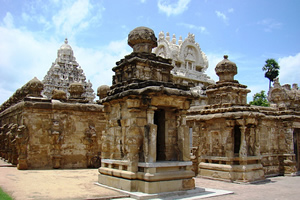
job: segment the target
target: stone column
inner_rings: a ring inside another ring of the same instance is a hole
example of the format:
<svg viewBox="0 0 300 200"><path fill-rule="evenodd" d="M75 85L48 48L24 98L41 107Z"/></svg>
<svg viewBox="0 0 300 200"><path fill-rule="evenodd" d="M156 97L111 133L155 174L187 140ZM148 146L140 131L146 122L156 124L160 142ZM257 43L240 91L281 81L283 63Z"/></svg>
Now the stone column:
<svg viewBox="0 0 300 200"><path fill-rule="evenodd" d="M147 125L145 125L144 132L144 146L143 144L144 150L143 148L144 152L145 162L156 162L156 158L157 154L156 149L157 129L157 125L154 124L154 113L156 109L156 107L150 107L147 111Z"/></svg>
<svg viewBox="0 0 300 200"><path fill-rule="evenodd" d="M227 137L226 142L225 153L225 157L232 158L234 157L234 151L233 136L234 138L233 132L235 123L234 120L226 120L226 127L225 129Z"/></svg>
<svg viewBox="0 0 300 200"><path fill-rule="evenodd" d="M239 155L240 158L244 158L247 157L247 147L245 134L246 130L247 127L243 125L243 126L240 127L241 135L241 143Z"/></svg>
<svg viewBox="0 0 300 200"><path fill-rule="evenodd" d="M187 125L186 124L186 112L185 110L183 111L179 111L179 115L177 120L179 125L178 128L178 144L179 148L182 153L182 158L180 158L180 160L185 161L190 161L190 157L189 140L189 129Z"/></svg>

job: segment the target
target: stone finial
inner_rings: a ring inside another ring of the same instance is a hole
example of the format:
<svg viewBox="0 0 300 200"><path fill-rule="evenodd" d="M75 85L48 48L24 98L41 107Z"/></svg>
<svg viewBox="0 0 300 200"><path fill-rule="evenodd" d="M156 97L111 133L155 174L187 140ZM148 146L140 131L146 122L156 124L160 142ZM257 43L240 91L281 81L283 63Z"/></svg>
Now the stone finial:
<svg viewBox="0 0 300 200"><path fill-rule="evenodd" d="M106 97L107 95L107 93L110 89L111 88L107 85L102 85L98 87L97 92L97 96L99 96L99 99L102 99Z"/></svg>
<svg viewBox="0 0 300 200"><path fill-rule="evenodd" d="M164 39L165 35L163 31L162 30L159 34L159 39Z"/></svg>
<svg viewBox="0 0 300 200"><path fill-rule="evenodd" d="M134 52L142 52L151 53L152 49L152 48L157 47L157 38L156 38L153 30L149 28L145 27L137 27L130 32L128 36L128 45L132 47Z"/></svg>
<svg viewBox="0 0 300 200"><path fill-rule="evenodd" d="M222 61L217 64L215 69L216 73L219 77L219 81L222 82L232 82L234 81L234 77L237 73L237 67L235 63L228 60L228 55L224 55L224 59Z"/></svg>
<svg viewBox="0 0 300 200"><path fill-rule="evenodd" d="M170 35L168 31L166 34L166 40L169 41L170 41Z"/></svg>
<svg viewBox="0 0 300 200"><path fill-rule="evenodd" d="M65 101L67 99L67 95L66 92L61 90L53 89L52 92L52 99L61 100Z"/></svg>
<svg viewBox="0 0 300 200"><path fill-rule="evenodd" d="M173 34L172 39L172 43L175 44L176 44L176 38L175 34Z"/></svg>
<svg viewBox="0 0 300 200"><path fill-rule="evenodd" d="M180 36L178 41L178 45L181 45L183 43L182 36Z"/></svg>
<svg viewBox="0 0 300 200"><path fill-rule="evenodd" d="M77 82L73 83L69 86L68 91L70 94L70 98L73 99L80 99L82 95L85 91L84 87L82 83L75 83Z"/></svg>
<svg viewBox="0 0 300 200"><path fill-rule="evenodd" d="M28 97L42 97L41 93L44 87L43 83L38 79L35 77L31 80L21 88L21 90L25 90L25 94L26 93Z"/></svg>

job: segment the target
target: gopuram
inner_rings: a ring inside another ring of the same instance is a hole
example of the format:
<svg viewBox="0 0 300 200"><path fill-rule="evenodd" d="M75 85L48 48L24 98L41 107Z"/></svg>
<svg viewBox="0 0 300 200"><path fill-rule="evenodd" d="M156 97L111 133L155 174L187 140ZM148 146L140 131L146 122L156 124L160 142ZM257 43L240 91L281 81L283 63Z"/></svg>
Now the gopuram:
<svg viewBox="0 0 300 200"><path fill-rule="evenodd" d="M81 97L85 98L89 102L93 102L95 97L94 92L92 88L92 85L89 80L86 83L86 77L78 63L77 64L76 59L73 54L73 51L66 38L64 43L59 49L57 53L57 57L55 61L52 65L48 72L43 81L44 87L42 94L48 98L51 98L57 90L62 91L66 93L66 97L70 97L70 93L68 90L69 86L73 83L79 83L83 85L84 91Z"/></svg>
<svg viewBox="0 0 300 200"><path fill-rule="evenodd" d="M268 176L285 175L296 175L300 169L300 91L297 85L281 85L277 79L267 94L271 107L254 106L247 104L247 94L251 91L234 79L238 71L236 64L228 60L228 55L216 66L215 70L220 79L215 83L204 73L208 66L206 57L194 39L194 35L190 34L183 42L180 37L177 45L175 36L170 40L169 34L159 33L158 42L151 28L139 27L129 33L128 44L133 48L133 52L117 62L114 71L112 86L101 85L96 92L100 99L95 102L90 83L85 81L85 76L75 59L72 48L65 42L58 51L58 56L42 82L34 78L19 89L6 101L0 107L0 157L16 165L20 169L65 169L94 167L99 168L99 183L126 190L153 193L194 189L194 176L234 182L251 182L263 180Z"/></svg>

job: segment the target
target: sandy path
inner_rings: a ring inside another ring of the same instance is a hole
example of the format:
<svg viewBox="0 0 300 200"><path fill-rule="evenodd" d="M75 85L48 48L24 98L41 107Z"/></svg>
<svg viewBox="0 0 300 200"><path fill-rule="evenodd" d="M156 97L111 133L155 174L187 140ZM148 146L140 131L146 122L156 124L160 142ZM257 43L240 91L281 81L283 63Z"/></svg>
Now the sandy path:
<svg viewBox="0 0 300 200"><path fill-rule="evenodd" d="M98 174L97 169L87 169L65 170L17 170L16 167L0 167L0 187L9 194L16 200L24 200L35 199L33 200L66 199L70 200L77 199L93 199L102 197L119 196L124 196L124 194L105 188L96 185L93 183L97 182Z"/></svg>

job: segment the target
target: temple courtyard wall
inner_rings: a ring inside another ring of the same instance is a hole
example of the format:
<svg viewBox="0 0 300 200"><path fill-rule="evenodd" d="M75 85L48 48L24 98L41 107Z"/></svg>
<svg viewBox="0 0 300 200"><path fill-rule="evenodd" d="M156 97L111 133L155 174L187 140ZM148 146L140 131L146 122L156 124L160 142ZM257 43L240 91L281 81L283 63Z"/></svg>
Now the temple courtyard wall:
<svg viewBox="0 0 300 200"><path fill-rule="evenodd" d="M81 104L61 102L57 100L51 100L40 98L27 98L22 101L8 108L0 114L0 121L2 126L1 135L1 156L14 164L18 164L18 169L43 169L58 168L67 169L76 168L99 167L100 162L97 164L95 159L100 151L100 138L103 130L106 124L105 118L103 112L103 106L95 104Z"/></svg>

